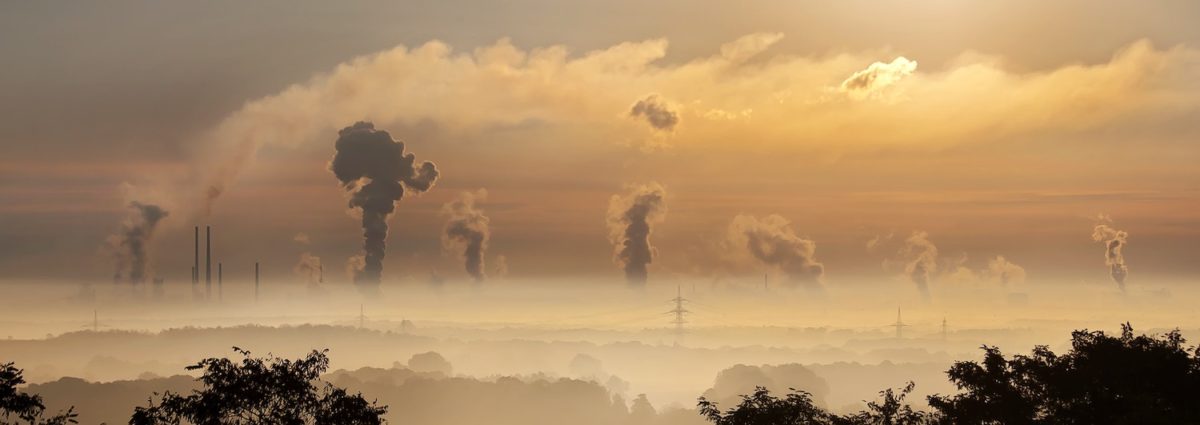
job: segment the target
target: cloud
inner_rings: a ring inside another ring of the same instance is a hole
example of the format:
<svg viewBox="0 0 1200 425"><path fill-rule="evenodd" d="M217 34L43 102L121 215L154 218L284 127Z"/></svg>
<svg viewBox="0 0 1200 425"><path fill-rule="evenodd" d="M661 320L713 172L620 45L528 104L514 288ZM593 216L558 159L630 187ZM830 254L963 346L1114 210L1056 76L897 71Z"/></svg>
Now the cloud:
<svg viewBox="0 0 1200 425"><path fill-rule="evenodd" d="M625 195L613 195L610 199L606 221L609 229L609 238L614 247L614 261L623 268L628 283L632 285L645 285L648 275L648 266L657 255L657 250L651 245L650 238L653 224L664 222L667 211L665 187L654 182L643 185L631 185Z"/></svg>
<svg viewBox="0 0 1200 425"><path fill-rule="evenodd" d="M481 282L486 279L484 259L490 237L489 218L485 216L482 210L476 207L476 202L486 200L487 192L484 188L474 192L464 192L455 200L444 205L441 212L447 219L442 236L442 245L447 249L461 249L466 270L476 282Z"/></svg>
<svg viewBox="0 0 1200 425"><path fill-rule="evenodd" d="M613 118L630 112L630 98L646 101L636 114L659 129L672 131L672 149L730 150L734 146L802 152L819 151L842 154L892 149L926 151L962 144L1076 133L1114 126L1146 126L1143 116L1185 116L1200 107L1200 88L1191 77L1200 71L1200 53L1186 48L1158 49L1143 40L1116 52L1109 61L1091 65L1072 65L1036 73L1016 73L967 55L942 71L914 73L915 63L902 58L861 67L878 59L873 54L855 53L821 57L774 55L757 62L747 62L780 38L779 34L752 34L723 46L718 54L681 63L661 63L669 44L663 39L621 43L595 51L572 53L564 45L521 50L506 39L473 51L459 52L436 40L414 47L401 46L344 62L328 72L246 104L197 138L191 187L162 191L190 195L171 204L203 215L265 145L291 146L316 143L345 123L369 119L384 126L426 124L453 136L489 135L500 129L520 129L530 139L561 140L579 144L647 140L645 126L633 120ZM905 95L890 102L857 102L844 95L830 96L829 86L866 96L902 83ZM647 98L649 92L688 108L664 109Z"/></svg>
<svg viewBox="0 0 1200 425"><path fill-rule="evenodd" d="M679 114L675 111L657 94L651 94L636 102L630 109L629 116L636 118L643 118L649 125L657 130L669 132L674 130L679 121Z"/></svg>
<svg viewBox="0 0 1200 425"><path fill-rule="evenodd" d="M865 69L856 72L841 83L840 90L857 98L864 98L872 95L898 82L913 73L917 67L917 62L903 57L897 57L891 63L874 62Z"/></svg>
<svg viewBox="0 0 1200 425"><path fill-rule="evenodd" d="M811 240L797 236L789 221L778 215L769 215L761 219L748 215L737 215L728 226L727 238L731 247L749 254L755 260L764 265L775 268L786 274L789 281L796 285L812 288L820 288L825 266L815 259L816 244Z"/></svg>
<svg viewBox="0 0 1200 425"><path fill-rule="evenodd" d="M294 235L292 240L296 242L304 245L308 245L311 243L310 238L306 233L301 232Z"/></svg>

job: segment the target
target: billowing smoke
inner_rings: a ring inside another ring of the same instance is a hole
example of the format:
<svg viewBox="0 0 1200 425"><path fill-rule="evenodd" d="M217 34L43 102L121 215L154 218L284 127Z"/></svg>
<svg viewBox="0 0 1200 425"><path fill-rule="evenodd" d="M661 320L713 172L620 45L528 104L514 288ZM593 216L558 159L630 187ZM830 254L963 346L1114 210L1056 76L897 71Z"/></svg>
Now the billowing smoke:
<svg viewBox="0 0 1200 425"><path fill-rule="evenodd" d="M609 229L609 237L615 248L614 259L623 269L628 283L632 285L644 285L648 275L647 268L657 254L656 249L650 244L651 225L664 221L667 211L665 200L666 194L664 187L657 183L631 186L626 195L613 195L610 200L606 222Z"/></svg>
<svg viewBox="0 0 1200 425"><path fill-rule="evenodd" d="M447 249L461 249L466 270L476 282L481 282L486 279L484 259L490 237L489 220L476 206L476 202L486 200L487 193L485 189L481 189L475 192L464 192L458 199L443 205L442 214L446 216L447 220L442 236L443 247Z"/></svg>
<svg viewBox="0 0 1200 425"><path fill-rule="evenodd" d="M320 258L307 252L303 252L300 256L298 263L293 267L293 272L298 275L305 278L310 285L311 285L323 279L323 265Z"/></svg>
<svg viewBox="0 0 1200 425"><path fill-rule="evenodd" d="M796 235L788 220L778 215L769 215L761 219L747 215L737 215L728 228L728 238L734 248L746 250L752 257L767 266L777 268L787 275L788 280L794 284L812 289L820 288L824 269L823 265L815 259L816 242Z"/></svg>
<svg viewBox="0 0 1200 425"><path fill-rule="evenodd" d="M937 270L938 249L928 238L928 234L923 231L914 231L910 237L905 240L905 245L901 250L901 254L905 262L905 274L911 282L915 284L923 297L929 299L929 282L932 276Z"/></svg>
<svg viewBox="0 0 1200 425"><path fill-rule="evenodd" d="M652 94L638 101L631 107L629 115L636 118L642 118L654 128L661 131L672 131L679 121L679 116L658 94Z"/></svg>
<svg viewBox="0 0 1200 425"><path fill-rule="evenodd" d="M419 193L428 191L437 180L439 173L434 163L426 161L417 165L413 154L405 152L404 144L393 139L388 132L375 129L373 124L368 122L358 122L341 130L335 145L336 153L330 165L330 169L350 195L349 208L360 208L364 233L364 253L361 264L354 272L355 284L377 286L380 282L388 229L387 219L394 210L396 202L403 198L406 189Z"/></svg>
<svg viewBox="0 0 1200 425"><path fill-rule="evenodd" d="M1006 286L1012 283L1019 284L1024 282L1026 273L1024 268L1011 262L1003 256L998 256L988 261L987 275L991 278Z"/></svg>
<svg viewBox="0 0 1200 425"><path fill-rule="evenodd" d="M149 253L149 244L160 221L168 216L168 212L159 206L132 201L128 206L132 210L120 227L118 233L109 237L109 244L113 250L116 263L114 281L119 281L125 278L129 282L135 284L143 283L147 276L150 262Z"/></svg>
<svg viewBox="0 0 1200 425"><path fill-rule="evenodd" d="M1093 240L1105 244L1105 262L1109 269L1110 276L1118 285L1121 290L1125 291L1125 281L1128 271L1123 255L1123 248L1127 242L1127 232L1114 229L1105 223L1100 223L1095 226L1092 236ZM1107 218L1102 218L1102 221L1108 222Z"/></svg>

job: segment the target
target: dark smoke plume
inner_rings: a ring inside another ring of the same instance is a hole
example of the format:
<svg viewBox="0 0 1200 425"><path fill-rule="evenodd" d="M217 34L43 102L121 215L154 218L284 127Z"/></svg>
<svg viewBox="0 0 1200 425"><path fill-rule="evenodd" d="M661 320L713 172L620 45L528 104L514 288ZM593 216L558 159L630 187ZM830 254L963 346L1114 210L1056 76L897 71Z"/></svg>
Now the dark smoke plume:
<svg viewBox="0 0 1200 425"><path fill-rule="evenodd" d="M777 268L787 276L789 282L811 289L820 289L824 270L823 264L815 260L816 242L796 235L789 221L778 215L769 215L761 219L747 215L737 215L729 225L729 240L736 249L744 249L756 260L767 266Z"/></svg>
<svg viewBox="0 0 1200 425"><path fill-rule="evenodd" d="M657 183L651 183L647 185L633 186L627 195L614 195L610 200L607 218L611 241L615 248L614 259L623 268L628 282L633 285L645 285L648 273L647 268L657 254L656 249L650 244L651 224L662 222L665 218L667 210L665 202L665 189Z"/></svg>
<svg viewBox="0 0 1200 425"><path fill-rule="evenodd" d="M360 208L364 233L364 253L361 266L354 271L354 279L357 284L376 286L380 283L388 229L387 218L395 209L395 203L403 198L406 189L420 193L430 190L440 174L433 162L425 161L417 165L413 154L405 152L404 143L394 140L387 131L375 130L373 123L358 122L341 130L335 145L336 153L330 165L331 170L351 196L349 208Z"/></svg>
<svg viewBox="0 0 1200 425"><path fill-rule="evenodd" d="M442 237L443 246L447 249L461 248L465 263L465 269L477 283L486 280L484 257L490 237L489 220L480 209L477 209L475 203L486 199L487 193L483 188L476 192L465 192L456 200L444 205L442 209L443 215L447 216L447 220Z"/></svg>
<svg viewBox="0 0 1200 425"><path fill-rule="evenodd" d="M109 237L109 243L114 252L116 260L116 270L113 281L118 281L125 277L129 283L138 284L143 283L146 279L150 261L149 256L149 244L154 234L156 227L161 220L168 216L168 212L159 206L132 201L129 205L131 213L124 221L118 233Z"/></svg>
<svg viewBox="0 0 1200 425"><path fill-rule="evenodd" d="M923 231L914 231L912 235L905 240L905 244L901 252L905 262L905 274L917 287L924 299L929 299L929 282L931 277L937 270L938 249L928 238L928 234Z"/></svg>
<svg viewBox="0 0 1200 425"><path fill-rule="evenodd" d="M1102 223L1096 225L1091 238L1095 241L1104 243L1106 248L1105 255L1105 262L1109 269L1110 276L1118 285L1121 290L1125 291L1125 281L1128 271L1123 255L1123 248L1127 242L1127 232L1114 229L1107 224ZM1105 217L1102 221L1108 221Z"/></svg>
<svg viewBox="0 0 1200 425"><path fill-rule="evenodd" d="M671 109L669 105L657 94L652 94L637 102L631 107L629 115L632 117L639 117L643 118L653 127L658 130L665 131L672 131L679 121L678 113Z"/></svg>

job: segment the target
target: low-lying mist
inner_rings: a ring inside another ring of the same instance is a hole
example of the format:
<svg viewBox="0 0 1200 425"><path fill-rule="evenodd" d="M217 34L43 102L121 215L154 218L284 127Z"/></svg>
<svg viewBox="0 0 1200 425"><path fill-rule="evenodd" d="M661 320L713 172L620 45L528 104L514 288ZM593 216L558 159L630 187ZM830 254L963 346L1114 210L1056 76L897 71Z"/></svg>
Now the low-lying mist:
<svg viewBox="0 0 1200 425"><path fill-rule="evenodd" d="M186 388L193 381L172 377L201 357L231 355L230 346L289 358L316 349L330 348L334 380L404 406L437 404L436 395L485 397L492 392L515 391L545 404L552 393L574 400L581 412L614 407L613 395L625 406L642 394L661 413L683 410L678 423L699 423L692 411L699 396L728 401L761 385L783 390L793 386L813 393L816 401L835 411L852 411L881 389L916 381L915 398L954 391L944 372L956 360L978 360L983 343L1023 352L1038 344L1064 350L1073 329L1111 329L1128 320L1151 334L1181 327L1185 337L1200 334L1200 321L1188 300L1195 290L1182 285L1134 286L1122 292L1108 284L1065 283L1015 286L977 285L933 286L929 300L904 282L871 282L829 287L820 294L765 282L709 281L657 283L634 289L622 281L522 281L503 279L480 285L463 282L415 285L386 285L368 297L351 285L264 281L256 293L252 282L227 281L208 298L186 284L162 287L62 282L5 283L6 305L0 312L0 360L16 362L52 405L56 394L129 391L135 404L152 391ZM445 419L420 409L408 408L393 411L391 419L473 424L479 419L466 413ZM419 370L411 364L415 356L433 352L445 360L444 370ZM674 325L675 296L683 297L684 325ZM63 397L76 405L80 397Z"/></svg>

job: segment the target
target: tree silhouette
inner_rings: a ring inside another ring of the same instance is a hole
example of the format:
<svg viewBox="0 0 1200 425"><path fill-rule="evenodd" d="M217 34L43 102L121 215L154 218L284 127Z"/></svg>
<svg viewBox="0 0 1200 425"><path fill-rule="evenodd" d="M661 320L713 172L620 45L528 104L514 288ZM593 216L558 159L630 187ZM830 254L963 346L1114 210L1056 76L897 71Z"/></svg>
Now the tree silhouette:
<svg viewBox="0 0 1200 425"><path fill-rule="evenodd" d="M700 414L716 425L814 425L839 424L837 417L814 405L810 393L794 389L782 398L775 397L764 387L757 387L752 395L743 395L740 403L723 414L716 404L701 397L698 403Z"/></svg>
<svg viewBox="0 0 1200 425"><path fill-rule="evenodd" d="M743 395L740 403L723 414L716 404L701 397L698 404L701 415L716 425L915 425L931 423L932 417L927 413L914 410L903 401L915 386L910 381L907 386L897 392L890 388L880 392L883 402L869 401L867 410L843 416L831 413L815 405L810 393L794 389L782 398L774 397L765 387L757 387L752 395Z"/></svg>
<svg viewBox="0 0 1200 425"><path fill-rule="evenodd" d="M345 390L326 383L318 387L320 374L328 369L329 361L325 351L313 351L303 358L295 360L279 359L274 357L256 358L248 351L233 347L244 358L239 362L224 358L208 358L186 368L190 370L203 369L203 374L199 379L206 387L187 396L166 392L157 404L151 399L148 407L137 407L130 421L130 425L178 424L185 422L200 425L237 424L255 425L278 424L298 425L303 424L364 425L380 424L387 408L365 400L360 394L350 395Z"/></svg>
<svg viewBox="0 0 1200 425"><path fill-rule="evenodd" d="M48 418L44 417L45 407L40 396L33 394L26 394L17 390L17 386L24 384L23 370L15 367L13 363L0 364L0 425L17 425L23 423L34 425L64 425L68 423L76 423L73 408ZM9 422L15 416L18 422Z"/></svg>
<svg viewBox="0 0 1200 425"><path fill-rule="evenodd" d="M948 372L949 377L962 392L956 396L930 396L928 404L942 416L941 422L959 424L1000 423L1051 424L1165 424L1200 423L1200 349L1184 347L1185 341L1177 329L1162 336L1134 336L1132 327L1126 322L1119 336L1110 336L1100 331L1076 331L1072 333L1072 350L1064 355L1057 355L1044 346L1037 346L1029 356L1019 355L1006 359L997 348L984 346L985 355L982 362L958 362Z"/></svg>
<svg viewBox="0 0 1200 425"><path fill-rule="evenodd" d="M1057 355L1044 346L1037 346L1030 355L1017 355L1008 360L996 347L983 346L984 357L981 362L965 361L955 363L946 374L961 392L951 396L934 395L928 398L932 413L915 411L903 402L914 386L911 382L898 393L890 389L880 392L881 402L870 402L866 411L844 416L834 415L814 406L810 394L795 390L782 399L771 396L765 388L759 388L734 408L723 414L715 404L700 397L700 414L716 425L814 425L1003 424L1200 424L1200 348L1187 347L1178 329L1161 336L1135 335L1127 322L1118 337L1098 331L1079 330L1072 333L1072 348L1067 354Z"/></svg>

